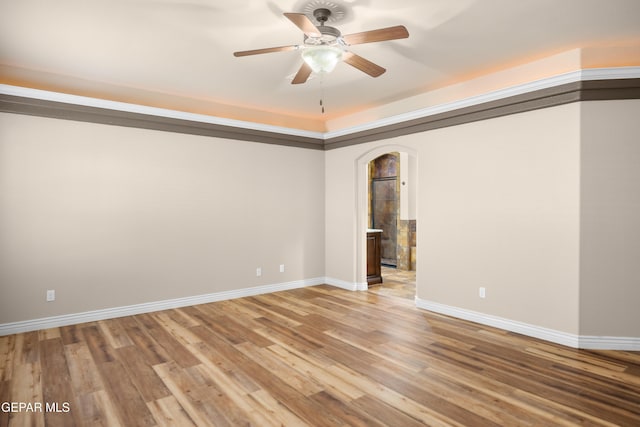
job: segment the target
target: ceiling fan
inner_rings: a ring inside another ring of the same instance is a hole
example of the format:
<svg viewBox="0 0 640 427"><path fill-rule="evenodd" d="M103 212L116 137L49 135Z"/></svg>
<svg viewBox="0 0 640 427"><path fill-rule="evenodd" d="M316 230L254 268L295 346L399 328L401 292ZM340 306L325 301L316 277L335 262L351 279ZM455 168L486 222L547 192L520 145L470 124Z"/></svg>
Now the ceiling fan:
<svg viewBox="0 0 640 427"><path fill-rule="evenodd" d="M377 77L383 74L386 69L348 50L348 46L367 43L407 38L409 34L406 28L400 25L386 28L344 35L336 28L325 24L331 15L331 10L324 8L318 8L313 11L313 15L319 23L318 27L303 13L283 13L287 18L303 31L304 35L303 44L234 52L234 57L239 57L283 51L301 50L301 55L304 61L298 72L292 80L292 84L306 83L312 72L321 73L330 73L340 60L373 77Z"/></svg>

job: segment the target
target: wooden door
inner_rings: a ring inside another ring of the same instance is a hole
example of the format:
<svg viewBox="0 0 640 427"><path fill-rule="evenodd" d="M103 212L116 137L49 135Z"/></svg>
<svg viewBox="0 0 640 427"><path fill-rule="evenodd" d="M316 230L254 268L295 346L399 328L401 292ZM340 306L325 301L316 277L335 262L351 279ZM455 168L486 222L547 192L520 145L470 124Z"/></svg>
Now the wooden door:
<svg viewBox="0 0 640 427"><path fill-rule="evenodd" d="M381 238L381 252L382 264L395 267L397 264L397 218L398 210L397 181L397 177L386 177L372 179L372 228L383 230Z"/></svg>

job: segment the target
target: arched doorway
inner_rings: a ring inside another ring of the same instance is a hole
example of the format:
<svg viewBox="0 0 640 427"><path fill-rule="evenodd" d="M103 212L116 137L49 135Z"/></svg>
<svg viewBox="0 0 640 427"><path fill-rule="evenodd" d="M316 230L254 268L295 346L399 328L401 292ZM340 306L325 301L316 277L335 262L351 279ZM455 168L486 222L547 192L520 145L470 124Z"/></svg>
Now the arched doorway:
<svg viewBox="0 0 640 427"><path fill-rule="evenodd" d="M366 245L367 229L371 227L371 195L370 162L387 154L393 153L398 155L400 162L400 172L397 176L398 189L404 189L404 197L400 197L398 211L398 216L402 218L401 211L416 210L417 164L417 153L413 148L397 145L384 145L376 148L360 156L356 161L357 175L356 179L357 191L357 213L356 224L358 232L356 246L356 272L359 283L364 284L358 289L368 289L366 283L367 261ZM399 221L405 233L404 227L408 226L409 221ZM403 257L410 259L410 254L402 253ZM393 184L386 183L382 185L388 187ZM401 168L404 159L405 169Z"/></svg>

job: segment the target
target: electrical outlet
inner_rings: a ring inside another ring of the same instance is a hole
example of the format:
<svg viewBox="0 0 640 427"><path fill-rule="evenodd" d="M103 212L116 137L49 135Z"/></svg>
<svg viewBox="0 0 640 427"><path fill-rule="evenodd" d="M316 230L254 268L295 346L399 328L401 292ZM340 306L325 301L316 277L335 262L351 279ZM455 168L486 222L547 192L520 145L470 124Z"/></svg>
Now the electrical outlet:
<svg viewBox="0 0 640 427"><path fill-rule="evenodd" d="M262 271L261 267L257 267L259 268L256 268L256 276L259 277L262 275Z"/></svg>
<svg viewBox="0 0 640 427"><path fill-rule="evenodd" d="M485 298L486 296L486 291L485 287L480 287L479 290L479 297L481 298Z"/></svg>
<svg viewBox="0 0 640 427"><path fill-rule="evenodd" d="M285 266L284 264L280 264L279 269L280 273L286 272L285 271Z"/></svg>
<svg viewBox="0 0 640 427"><path fill-rule="evenodd" d="M46 301L49 302L55 301L55 290L47 290L46 295Z"/></svg>

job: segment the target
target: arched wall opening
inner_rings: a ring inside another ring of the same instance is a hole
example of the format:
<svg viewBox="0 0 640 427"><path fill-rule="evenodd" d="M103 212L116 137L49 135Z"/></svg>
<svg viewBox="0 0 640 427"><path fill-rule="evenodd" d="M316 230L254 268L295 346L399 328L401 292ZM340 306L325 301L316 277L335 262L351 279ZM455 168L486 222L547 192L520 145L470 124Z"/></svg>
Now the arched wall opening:
<svg viewBox="0 0 640 427"><path fill-rule="evenodd" d="M394 144L390 144L377 147L365 153L356 159L356 180L357 214L356 223L357 231L356 254L356 274L359 291L368 289L367 282L367 273L366 232L369 225L369 205L370 201L369 196L369 163L373 160L385 154L392 153L399 153L401 159L405 159L409 160L416 170L413 176L417 178L418 157L415 149L406 146ZM412 198L415 198L417 183L417 179L409 180L404 176L399 179L403 180L408 186L413 186L413 191L410 191L406 194L413 194ZM405 197L399 203L407 205L400 209L409 209L408 204L415 204L417 200L411 200L411 198ZM408 167L404 167L405 172L408 171Z"/></svg>

